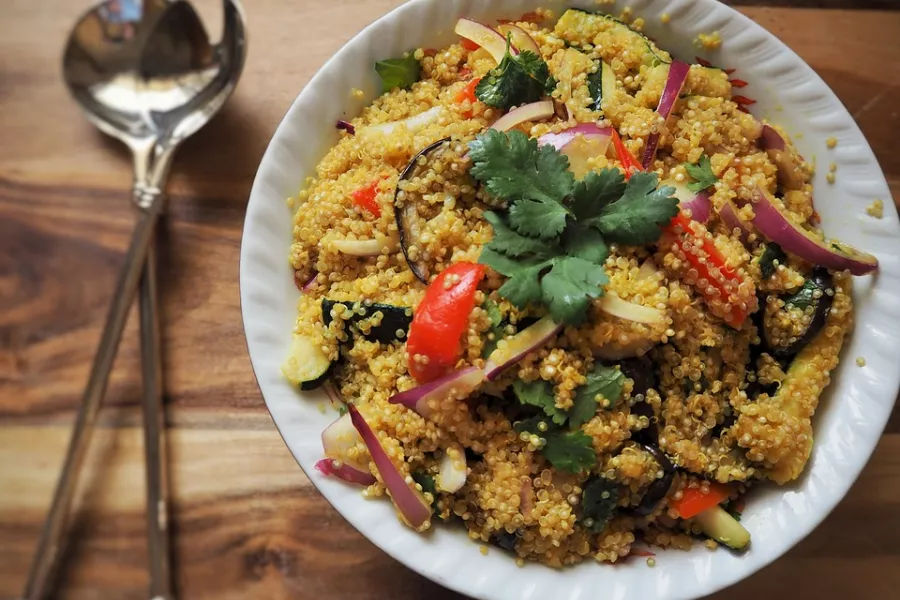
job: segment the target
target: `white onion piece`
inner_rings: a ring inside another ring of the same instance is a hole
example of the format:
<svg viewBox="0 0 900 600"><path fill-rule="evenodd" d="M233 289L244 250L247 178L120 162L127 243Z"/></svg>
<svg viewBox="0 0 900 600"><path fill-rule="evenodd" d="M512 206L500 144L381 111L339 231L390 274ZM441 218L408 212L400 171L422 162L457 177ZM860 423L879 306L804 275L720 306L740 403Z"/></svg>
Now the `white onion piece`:
<svg viewBox="0 0 900 600"><path fill-rule="evenodd" d="M617 342L610 342L605 344L601 347L594 348L593 354L597 357L607 360L620 360L628 358L643 356L656 344L652 340L644 339L638 339L624 344Z"/></svg>
<svg viewBox="0 0 900 600"><path fill-rule="evenodd" d="M513 45L520 51L529 51L534 53L539 56L541 55L540 48L533 38L523 29L512 23L498 25L497 29L504 38L509 34Z"/></svg>
<svg viewBox="0 0 900 600"><path fill-rule="evenodd" d="M848 270L854 275L861 276L877 270L878 264L877 258L842 243L838 244L832 241L820 241L802 228L796 225L780 212L769 193L761 188L757 188L755 201L753 205L755 216L752 222L756 228L766 239L779 245L784 251L795 255L815 265L835 270Z"/></svg>
<svg viewBox="0 0 900 600"><path fill-rule="evenodd" d="M651 279L659 280L659 271L655 263L652 258L647 258L642 264L637 274L637 280L647 280Z"/></svg>
<svg viewBox="0 0 900 600"><path fill-rule="evenodd" d="M439 472L435 482L437 488L443 491L451 493L455 493L465 485L467 474L467 466L464 448L460 444L454 443L444 453L439 466Z"/></svg>
<svg viewBox="0 0 900 600"><path fill-rule="evenodd" d="M315 464L315 468L325 475L334 476L347 482L365 486L374 484L377 480L371 473L357 469L337 459L325 458L320 460Z"/></svg>
<svg viewBox="0 0 900 600"><path fill-rule="evenodd" d="M362 129L358 134L363 135L370 135L374 133L388 135L394 132L395 129L402 125L406 128L409 133L414 133L425 127L438 121L445 113L444 107L440 106L435 106L423 112L404 119L366 127Z"/></svg>
<svg viewBox="0 0 900 600"><path fill-rule="evenodd" d="M378 469L392 500L404 521L413 528L417 530L423 529L429 521L432 513L430 506L418 490L411 486L393 463L382 446L377 436L354 405L349 405L349 414L354 425L368 449L373 461Z"/></svg>
<svg viewBox="0 0 900 600"><path fill-rule="evenodd" d="M692 220L703 223L707 222L711 214L712 204L710 194L705 190L698 192L691 192L686 185L671 180L663 181L663 184L675 188L674 196L679 200L681 211L690 211Z"/></svg>
<svg viewBox="0 0 900 600"><path fill-rule="evenodd" d="M506 131L519 124L528 121L535 121L548 118L554 116L555 112L554 106L552 100L545 100L528 104L512 109L501 117L491 125L491 129L495 129L499 131Z"/></svg>
<svg viewBox="0 0 900 600"><path fill-rule="evenodd" d="M484 370L488 380L493 380L507 367L517 362L526 355L540 347L553 338L562 329L562 325L555 323L548 314L532 325L514 335L499 342L497 348L490 355L485 365Z"/></svg>
<svg viewBox="0 0 900 600"><path fill-rule="evenodd" d="M473 20L465 18L460 18L457 23L454 29L456 34L473 42L486 50L495 60L499 65L506 53L506 38L495 30L485 25ZM513 43L509 48L510 54L516 55L520 52Z"/></svg>
<svg viewBox="0 0 900 600"><path fill-rule="evenodd" d="M667 120L682 90L690 69L688 64L676 59L671 63L663 92L658 105L657 112L663 119ZM659 133L652 133L648 139L642 163L645 170L649 170L655 158L659 140Z"/></svg>
<svg viewBox="0 0 900 600"><path fill-rule="evenodd" d="M485 380L485 372L475 367L468 367L450 373L432 381L403 392L396 394L389 399L390 403L404 405L426 418L430 416L433 412L430 406L432 402L438 403L452 396L456 399L465 398Z"/></svg>
<svg viewBox="0 0 900 600"><path fill-rule="evenodd" d="M546 134L538 138L538 145L549 145L557 149L569 159L569 167L573 174L579 179L583 178L586 173L592 170L589 159L605 155L612 136L612 129L608 127L602 128L592 123L584 123L559 132Z"/></svg>
<svg viewBox="0 0 900 600"><path fill-rule="evenodd" d="M740 215L738 207L730 199L724 203L722 207L718 212L720 218L726 226L732 232L739 229L739 235L740 239L743 243L747 243L749 236L752 231L750 224L745 221Z"/></svg>
<svg viewBox="0 0 900 600"><path fill-rule="evenodd" d="M778 181L785 189L800 189L803 184L801 173L793 154L786 140L771 125L764 125L759 140L760 146L767 151L769 157L777 167Z"/></svg>
<svg viewBox="0 0 900 600"><path fill-rule="evenodd" d="M359 443L363 441L353 425L349 414L345 414L324 429L321 438L325 456L331 459L339 460L358 470L368 472L368 463L349 459L349 451Z"/></svg>
<svg viewBox="0 0 900 600"><path fill-rule="evenodd" d="M338 239L330 241L333 249L344 254L353 256L364 257L379 256L385 248L389 252L395 251L399 246L397 238L393 236L385 236L378 233L373 239L363 240L356 240Z"/></svg>
<svg viewBox="0 0 900 600"><path fill-rule="evenodd" d="M654 308L626 301L613 294L606 294L597 301L598 306L601 311L612 316L629 321L653 325L665 323L665 312Z"/></svg>

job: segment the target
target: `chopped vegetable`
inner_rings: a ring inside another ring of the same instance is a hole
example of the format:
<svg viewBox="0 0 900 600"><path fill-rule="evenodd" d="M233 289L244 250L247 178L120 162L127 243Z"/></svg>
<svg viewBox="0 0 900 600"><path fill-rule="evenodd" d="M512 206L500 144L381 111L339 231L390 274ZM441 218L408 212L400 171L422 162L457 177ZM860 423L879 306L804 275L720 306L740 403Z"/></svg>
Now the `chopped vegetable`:
<svg viewBox="0 0 900 600"><path fill-rule="evenodd" d="M508 39L505 54L499 65L482 78L476 89L476 97L487 105L498 108L508 109L514 106L539 101L543 95L551 93L556 85L556 81L550 74L548 66L537 54L527 51L516 54L510 53L510 43Z"/></svg>
<svg viewBox="0 0 900 600"><path fill-rule="evenodd" d="M787 258L787 256L778 244L770 242L765 248L760 258L759 263L760 272L763 279L769 279L775 272L777 268L776 261L780 264L784 264Z"/></svg>
<svg viewBox="0 0 900 600"><path fill-rule="evenodd" d="M693 192L700 192L714 186L718 179L712 170L710 159L706 154L702 154L697 164L684 163L684 166L688 173L695 181L687 184L687 188Z"/></svg>
<svg viewBox="0 0 900 600"><path fill-rule="evenodd" d="M664 120L668 119L686 81L691 66L679 60L673 60L669 67L669 71L663 92L658 105L657 112ZM644 170L649 169L653 163L655 158L660 136L659 132L653 132L648 139L642 163Z"/></svg>
<svg viewBox="0 0 900 600"><path fill-rule="evenodd" d="M467 466L464 448L459 443L454 443L445 451L440 463L439 472L435 483L439 490L449 493L454 493L460 490L465 484L467 476Z"/></svg>
<svg viewBox="0 0 900 600"><path fill-rule="evenodd" d="M407 349L410 374L421 383L431 381L441 376L454 366L461 353L460 339L467 326L469 315L474 308L476 291L485 273L484 266L466 262L459 262L445 269L426 289L424 298L416 309L408 336Z"/></svg>
<svg viewBox="0 0 900 600"><path fill-rule="evenodd" d="M482 307L487 313L491 323L489 331L489 337L485 341L481 357L486 358L496 349L498 342L506 336L505 328L503 325L503 317L497 304L488 298Z"/></svg>
<svg viewBox="0 0 900 600"><path fill-rule="evenodd" d="M625 171L625 179L629 180L634 172L644 170L641 164L631 153L624 144L616 130L612 129L612 139L615 152Z"/></svg>
<svg viewBox="0 0 900 600"><path fill-rule="evenodd" d="M586 528L595 533L601 533L615 513L618 505L619 491L617 484L602 477L594 476L583 487L581 507L581 522Z"/></svg>
<svg viewBox="0 0 900 600"><path fill-rule="evenodd" d="M513 385L513 390L521 404L533 406L540 408L555 424L560 425L565 424L567 417L566 412L555 405L555 396L552 384L550 382L539 379L538 380L527 382L520 380L515 381Z"/></svg>
<svg viewBox="0 0 900 600"><path fill-rule="evenodd" d="M680 210L686 213L690 211L690 216L692 220L704 223L708 221L712 210L712 203L710 194L706 191L692 191L689 185L685 185L669 180L663 182L663 185L667 185L673 188L675 197L679 198Z"/></svg>
<svg viewBox="0 0 900 600"><path fill-rule="evenodd" d="M345 324L350 326L353 332L361 335L367 339L376 340L383 343L389 343L403 339L407 332L412 318L412 312L409 308L380 303L365 304L357 302L339 301L323 298L322 303L322 310L323 322L327 328L333 320L332 312L338 304L343 306L343 312L342 319ZM359 327L361 323L378 315L379 324L368 327L362 332Z"/></svg>
<svg viewBox="0 0 900 600"><path fill-rule="evenodd" d="M592 171L591 160L599 156L605 156L613 131L611 127L601 128L592 123L584 123L559 132L545 134L538 139L539 145L551 145L568 158L570 170L577 179L581 180L588 172Z"/></svg>
<svg viewBox="0 0 900 600"><path fill-rule="evenodd" d="M333 363L321 348L306 336L295 335L292 339L288 357L281 368L283 374L288 381L304 390L316 389L325 381Z"/></svg>
<svg viewBox="0 0 900 600"><path fill-rule="evenodd" d="M569 412L569 422L572 427L579 428L596 414L599 405L606 410L612 409L620 399L623 391L625 376L619 369L595 363L591 371L587 373L585 384L577 388L573 400L573 405Z"/></svg>
<svg viewBox="0 0 900 600"><path fill-rule="evenodd" d="M692 277L688 284L696 286L706 300L711 311L734 328L740 328L748 315L756 311L757 301L752 280L744 273L729 266L725 259L701 224L692 221L681 212L673 220L669 229L674 251L696 271L696 278Z"/></svg>
<svg viewBox="0 0 900 600"><path fill-rule="evenodd" d="M615 74L609 64L604 61L597 61L597 70L589 74L587 80L589 93L592 101L589 107L595 111L602 111L602 102L612 98L616 89L616 81Z"/></svg>
<svg viewBox="0 0 900 600"><path fill-rule="evenodd" d="M404 119L370 126L361 129L360 133L367 135L390 135L396 129L402 126L411 134L429 125L438 121L445 113L445 108L439 105L431 108L423 112Z"/></svg>
<svg viewBox="0 0 900 600"><path fill-rule="evenodd" d="M540 451L555 469L572 473L577 473L590 470L596 463L596 455L591 442L592 438L581 431L574 431L565 433L554 431L550 431L543 435L547 442Z"/></svg>
<svg viewBox="0 0 900 600"><path fill-rule="evenodd" d="M803 177L793 152L786 139L772 127L767 124L763 126L759 142L760 146L766 151L769 157L778 169L778 181L785 189L796 190L801 189L803 182Z"/></svg>
<svg viewBox="0 0 900 600"><path fill-rule="evenodd" d="M466 101L467 101L473 104L477 101L475 90L481 78L474 78L467 83L455 96L454 99L457 104L461 104ZM466 113L466 117L471 117L473 113L470 108Z"/></svg>
<svg viewBox="0 0 900 600"><path fill-rule="evenodd" d="M704 482L708 487L708 492L704 493L702 487L686 487L682 490L680 499L674 499L670 500L670 506L676 510L682 519L690 519L710 508L719 504L730 497L733 492L733 487L713 482Z"/></svg>
<svg viewBox="0 0 900 600"><path fill-rule="evenodd" d="M394 395L388 401L393 404L402 404L426 418L433 414L434 406L447 399L457 400L465 398L484 381L485 375L483 371L475 367L467 367L444 375L417 387Z"/></svg>
<svg viewBox="0 0 900 600"><path fill-rule="evenodd" d="M350 458L349 452L363 441L360 435L356 430L349 415L345 413L323 430L321 437L324 453L327 458L340 461L350 467L364 473L369 473L368 460L354 459Z"/></svg>
<svg viewBox="0 0 900 600"><path fill-rule="evenodd" d="M727 200L719 211L719 216L732 233L737 230L739 233L740 238L743 243L747 243L749 236L752 232L751 225L740 216L737 206L731 200Z"/></svg>
<svg viewBox="0 0 900 600"><path fill-rule="evenodd" d="M605 313L618 318L634 322L649 324L662 324L665 320L665 312L658 309L626 301L613 294L607 294L598 300L597 305L600 310Z"/></svg>
<svg viewBox="0 0 900 600"><path fill-rule="evenodd" d="M355 406L351 404L349 408L349 414L353 424L362 438L379 472L393 502L397 508L403 520L414 529L420 531L428 527L432 513L430 505L418 491L406 482L405 478L394 464L382 446L376 435Z"/></svg>
<svg viewBox="0 0 900 600"><path fill-rule="evenodd" d="M786 309L793 307L804 310L813 305L814 311L805 329L800 335L792 336L788 339L786 344L778 344L768 326L767 319L763 319L762 330L762 336L767 346L776 357L784 358L794 356L815 338L825 325L834 300L834 282L832 276L825 268L817 267L799 290L792 294L782 297Z"/></svg>
<svg viewBox="0 0 900 600"><path fill-rule="evenodd" d="M668 458L659 448L656 444L655 437L652 444L642 444L644 448L654 459L663 473L662 477L654 480L647 488L639 504L635 509L635 513L639 515L644 516L652 514L663 499L667 496L673 482L675 473L675 467Z"/></svg>
<svg viewBox="0 0 900 600"><path fill-rule="evenodd" d="M340 130L344 130L350 135L355 135L355 128L352 124L347 121L343 120L338 120L336 124L336 128Z"/></svg>
<svg viewBox="0 0 900 600"><path fill-rule="evenodd" d="M456 34L473 43L478 47L483 47L500 65L506 54L518 55L519 51L514 45L510 45L507 38L489 27L471 19L459 18L454 30ZM470 50L475 49L470 45L463 45Z"/></svg>
<svg viewBox="0 0 900 600"><path fill-rule="evenodd" d="M485 364L484 370L488 380L493 380L504 370L509 366L521 360L524 356L542 346L555 336L561 330L562 326L558 324L548 315L513 336L498 343L497 349L492 352Z"/></svg>
<svg viewBox="0 0 900 600"><path fill-rule="evenodd" d="M420 64L410 52L403 57L392 59L383 60L375 62L375 69L382 81L382 94L396 88L408 89L414 83L419 80L420 70Z"/></svg>
<svg viewBox="0 0 900 600"><path fill-rule="evenodd" d="M519 124L528 121L536 121L552 117L555 113L554 105L552 100L543 100L518 107L508 112L492 124L490 128L500 131L506 131Z"/></svg>
<svg viewBox="0 0 900 600"><path fill-rule="evenodd" d="M865 275L878 269L878 260L873 256L855 249L846 244L820 240L792 221L777 207L769 193L762 188L758 188L754 205L755 216L752 223L766 239L777 244L785 251L795 255L813 264L835 270L848 270L854 275Z"/></svg>
<svg viewBox="0 0 900 600"><path fill-rule="evenodd" d="M381 234L376 234L374 238L361 240L343 239L332 240L331 244L334 250L351 256L366 257L377 256L386 251L391 252L395 251L399 245L398 238L394 236L385 236Z"/></svg>
<svg viewBox="0 0 900 600"><path fill-rule="evenodd" d="M695 517L695 522L705 534L719 542L735 550L741 550L749 544L751 537L749 532L732 516L720 506L714 506L702 512Z"/></svg>
<svg viewBox="0 0 900 600"><path fill-rule="evenodd" d="M376 217L380 217L381 211L376 200L380 180L376 179L369 184L352 192L351 194L354 204L365 210Z"/></svg>
<svg viewBox="0 0 900 600"><path fill-rule="evenodd" d="M540 57L541 52L539 47L533 38L523 29L512 23L502 23L497 27L497 31L504 37L509 36L513 45L520 51L529 51Z"/></svg>
<svg viewBox="0 0 900 600"><path fill-rule="evenodd" d="M324 474L336 477L350 483L366 486L376 483L376 479L370 472L364 472L338 460L327 458L318 461L315 465L316 470Z"/></svg>

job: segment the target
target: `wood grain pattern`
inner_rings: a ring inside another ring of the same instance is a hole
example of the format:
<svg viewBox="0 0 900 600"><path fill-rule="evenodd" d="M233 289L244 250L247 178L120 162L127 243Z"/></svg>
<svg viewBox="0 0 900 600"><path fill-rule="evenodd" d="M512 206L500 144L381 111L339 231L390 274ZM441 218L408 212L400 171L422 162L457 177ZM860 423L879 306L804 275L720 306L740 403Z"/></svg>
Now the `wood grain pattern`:
<svg viewBox="0 0 900 600"><path fill-rule="evenodd" d="M254 0L248 3L251 41L246 75L224 112L179 151L170 188L174 199L161 236L166 393L175 507L173 511L178 587L182 598L450 599L459 597L417 576L380 552L353 529L320 497L290 456L265 409L250 367L241 328L237 276L243 214L256 166L278 121L302 85L345 41L400 0ZM93 130L67 96L59 75L59 58L67 30L88 2L6 0L0 26L0 201L0 599L19 593L50 497L134 217L128 198L130 168L122 149ZM80 509L60 580L60 597L129 599L146 597L137 328L132 322L125 334L80 495ZM792 598L892 598L900 587L900 544L900 411L896 411L887 432L859 482L824 524L785 558L716 598L783 597L789 589ZM900 74L900 12L741 8L791 46L820 73L856 117L876 151L896 197L900 197L900 163L893 137L900 128L900 114L893 100ZM206 19L219 19L215 0L197 1Z"/></svg>

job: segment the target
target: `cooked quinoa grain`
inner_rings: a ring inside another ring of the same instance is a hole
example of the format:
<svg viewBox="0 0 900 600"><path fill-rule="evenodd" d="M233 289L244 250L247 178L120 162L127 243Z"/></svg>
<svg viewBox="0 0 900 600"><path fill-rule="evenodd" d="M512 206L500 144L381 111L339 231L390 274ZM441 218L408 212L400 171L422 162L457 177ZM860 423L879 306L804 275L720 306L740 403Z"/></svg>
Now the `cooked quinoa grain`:
<svg viewBox="0 0 900 600"><path fill-rule="evenodd" d="M766 206L825 249L812 199L813 166L802 160L781 130L752 116L724 70L700 65L684 66L682 93L663 119L660 101L672 72L672 56L638 32L644 22L626 9L621 20L570 9L558 18L543 9L515 21L513 43L533 43L547 72L531 99L500 97L535 80L497 86L496 57L471 42L419 49L396 61L392 88L340 126L340 137L289 204L294 211L290 259L300 293L291 355L283 368L288 379L306 389L322 384L343 415L322 435L327 459L320 470L361 486L364 497L394 501L402 520L420 531L442 526L461 526L486 555L491 544L511 553L520 567L528 560L559 568L586 560L616 562L631 554L637 541L663 548L688 549L699 535L711 549L721 537L702 515L722 509L761 479L783 484L800 476L814 441L811 421L853 320L850 273L786 253L758 230L735 225L753 222ZM627 227L600 218L599 180L613 197L605 206L624 211L633 195L654 219L641 233L631 212ZM505 132L486 132L515 105L547 103ZM688 184L708 191L708 207L677 205ZM528 145L541 136L565 136L561 151ZM698 35L697 44L711 50L723 44L718 32ZM773 135L785 138L784 150L765 149ZM519 219L516 212L537 207L543 212ZM883 207L877 200L866 212L880 218ZM852 256L832 240L832 255ZM497 159L519 151L528 159ZM736 221L719 215L733 209ZM547 198L568 185L561 198Z"/></svg>

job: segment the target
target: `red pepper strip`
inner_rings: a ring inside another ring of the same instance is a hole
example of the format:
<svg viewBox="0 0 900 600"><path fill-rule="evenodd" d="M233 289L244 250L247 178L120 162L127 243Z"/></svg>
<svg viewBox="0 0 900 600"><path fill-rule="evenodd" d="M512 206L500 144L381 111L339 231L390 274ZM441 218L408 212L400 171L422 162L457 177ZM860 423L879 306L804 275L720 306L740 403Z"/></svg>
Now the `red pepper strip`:
<svg viewBox="0 0 900 600"><path fill-rule="evenodd" d="M461 104L467 100L473 105L476 101L475 90L481 79L482 78L474 78L463 88L459 91L457 93L455 97L455 102ZM470 109L464 113L467 118L471 117L474 112Z"/></svg>
<svg viewBox="0 0 900 600"><path fill-rule="evenodd" d="M722 484L714 483L709 483L709 493L703 493L700 488L686 488L682 490L682 496L680 500L673 500L670 504L680 515L684 519L690 519L704 511L717 505L729 498L732 492L731 487Z"/></svg>
<svg viewBox="0 0 900 600"><path fill-rule="evenodd" d="M729 76L736 72L738 70L735 68L731 68L733 69L723 69L724 72Z"/></svg>
<svg viewBox="0 0 900 600"><path fill-rule="evenodd" d="M378 186L381 180L385 178L384 176L380 179L376 179L369 184L352 192L351 196L355 205L365 210L376 217L381 217L381 211L376 201L378 191Z"/></svg>
<svg viewBox="0 0 900 600"><path fill-rule="evenodd" d="M420 383L425 383L441 376L454 367L461 353L460 339L467 329L469 317L474 307L476 291L485 273L485 266L468 262L461 262L452 265L439 274L428 286L421 302L416 309L409 331L407 343L407 354L410 374Z"/></svg>
<svg viewBox="0 0 900 600"><path fill-rule="evenodd" d="M631 554L635 556L642 557L654 557L655 553L645 550L632 550Z"/></svg>
<svg viewBox="0 0 900 600"><path fill-rule="evenodd" d="M479 49L480 47L478 44L466 38L461 38L461 44L463 48L469 51L474 51Z"/></svg>
<svg viewBox="0 0 900 600"><path fill-rule="evenodd" d="M697 273L685 282L694 286L703 296L713 313L735 328L740 328L748 315L757 309L757 301L750 282L743 274L728 266L725 259L703 226L691 220L682 213L678 213L666 229L671 236L676 256L689 264L690 270ZM751 290L743 302L738 294L741 287ZM729 312L724 309L730 307Z"/></svg>
<svg viewBox="0 0 900 600"><path fill-rule="evenodd" d="M698 64L705 67L712 67L712 63L698 56L694 56Z"/></svg>
<svg viewBox="0 0 900 600"><path fill-rule="evenodd" d="M740 105L745 106L749 106L757 103L757 101L742 95L734 95L732 98L733 101Z"/></svg>
<svg viewBox="0 0 900 600"><path fill-rule="evenodd" d="M629 180L634 170L643 171L642 165L630 152L624 144L616 130L612 128L612 139L616 154L619 160L625 169L625 179Z"/></svg>
<svg viewBox="0 0 900 600"><path fill-rule="evenodd" d="M741 79L732 79L730 81L733 87L737 88L741 88L745 87L750 84L746 81Z"/></svg>
<svg viewBox="0 0 900 600"><path fill-rule="evenodd" d="M738 104L737 109L740 111L747 114L750 114L748 109Z"/></svg>

